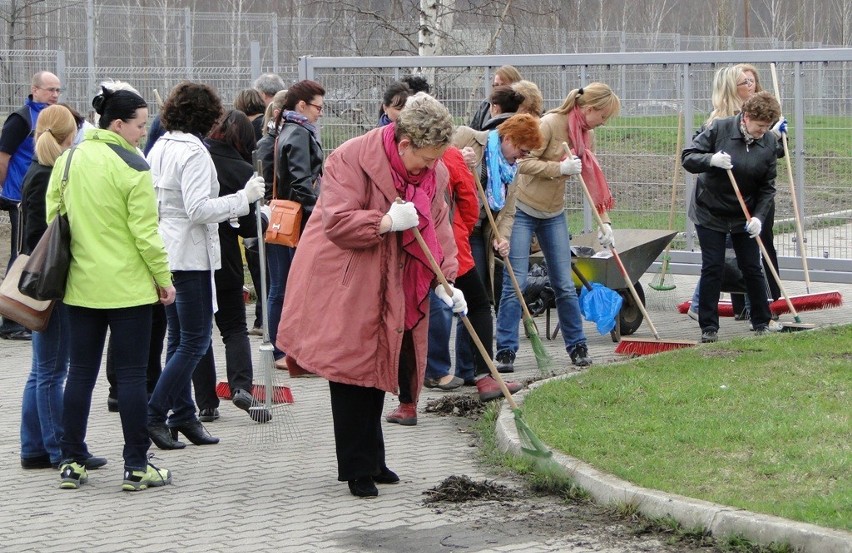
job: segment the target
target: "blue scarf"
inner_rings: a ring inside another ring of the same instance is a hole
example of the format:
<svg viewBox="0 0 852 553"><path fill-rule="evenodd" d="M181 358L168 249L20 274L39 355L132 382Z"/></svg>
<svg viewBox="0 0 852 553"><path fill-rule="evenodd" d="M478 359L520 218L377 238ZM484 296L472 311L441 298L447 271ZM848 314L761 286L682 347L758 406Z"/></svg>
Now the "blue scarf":
<svg viewBox="0 0 852 553"><path fill-rule="evenodd" d="M283 114L283 121L290 122L300 125L310 131L318 142L320 138L318 128L309 121L306 117L295 111L285 110Z"/></svg>
<svg viewBox="0 0 852 553"><path fill-rule="evenodd" d="M502 154L501 143L497 130L493 130L488 133L484 159L487 170L487 177L486 195L490 208L494 211L499 211L505 206L506 187L511 183L515 176L517 168L515 164L510 164Z"/></svg>

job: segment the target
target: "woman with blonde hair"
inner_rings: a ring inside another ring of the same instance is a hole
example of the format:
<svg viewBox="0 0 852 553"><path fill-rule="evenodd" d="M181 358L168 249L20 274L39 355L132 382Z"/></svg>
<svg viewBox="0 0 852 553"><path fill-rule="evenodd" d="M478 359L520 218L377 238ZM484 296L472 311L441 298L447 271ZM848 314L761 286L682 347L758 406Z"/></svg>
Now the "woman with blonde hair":
<svg viewBox="0 0 852 553"><path fill-rule="evenodd" d="M538 86L533 82L526 80L521 80L511 85L512 89L524 96L524 100L518 108L517 113L526 113L538 118L543 113L543 96Z"/></svg>
<svg viewBox="0 0 852 553"><path fill-rule="evenodd" d="M510 65L505 65L500 67L494 72L494 76L492 82L492 87L511 85L522 80L521 75L517 69ZM490 109L491 104L489 99L484 99L480 105L472 118L469 126L475 130L483 130L483 126L491 117Z"/></svg>
<svg viewBox="0 0 852 553"><path fill-rule="evenodd" d="M410 97L396 121L345 142L330 155L325 166L322 192L302 236L292 265L276 345L287 353L287 366L306 370L329 380L339 480L348 482L350 492L359 498L379 495L375 484L398 483L399 477L386 466L381 421L385 393L400 393L400 401L416 405L424 376L429 315L429 293L436 278L411 229L417 227L448 281L455 281L457 270L456 249L445 199L448 171L440 159L449 145L453 130L453 119L443 104L423 92ZM464 294L454 288L449 295L441 288L442 299L458 313L466 310Z"/></svg>
<svg viewBox="0 0 852 553"><path fill-rule="evenodd" d="M44 330L33 332L31 370L25 385L22 403L21 433L21 464L24 469L57 468L62 460L61 450L63 394L69 359L68 318L65 306L61 301L56 301L48 325ZM60 105L46 107L40 114L35 129L35 158L23 180L22 189L22 253L27 254L34 249L47 227L45 197L52 170L57 158L73 144L77 131L77 122L70 110ZM87 455L86 466L91 469L105 464L106 460Z"/></svg>
<svg viewBox="0 0 852 553"><path fill-rule="evenodd" d="M593 129L604 124L620 112L620 100L607 84L594 82L570 92L562 105L542 116L540 123L544 144L519 160L512 201L508 201L498 223L501 236L510 236L510 261L518 282L526 281L529 262L529 250L533 235L537 237L548 268L548 274L555 293L557 312L566 348L574 365L584 367L590 364L578 301L571 274L569 231L564 217L566 177L581 174L589 187L596 208L607 223L599 234L599 242L606 247L613 244L612 231L607 212L614 204L608 185L593 150ZM506 274L497 320L497 369L510 373L519 346L518 329L522 311L510 280ZM576 156L568 155L563 147L567 142Z"/></svg>

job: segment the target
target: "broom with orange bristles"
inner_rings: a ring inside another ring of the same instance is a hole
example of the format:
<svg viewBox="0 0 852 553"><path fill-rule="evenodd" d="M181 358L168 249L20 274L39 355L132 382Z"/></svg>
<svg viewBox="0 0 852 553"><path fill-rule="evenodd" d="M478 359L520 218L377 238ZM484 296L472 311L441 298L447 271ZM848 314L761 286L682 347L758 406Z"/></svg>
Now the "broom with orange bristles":
<svg viewBox="0 0 852 553"><path fill-rule="evenodd" d="M615 349L615 353L638 356L651 354L694 346L697 342L686 340L675 340L663 341L660 336L641 300L614 245L609 248L617 265L634 300L649 326L654 336L654 340L637 338L622 338ZM593 199L582 175L578 174L577 176L595 219L600 230L604 232L604 224ZM567 144L563 142L563 147L569 155L573 155Z"/></svg>

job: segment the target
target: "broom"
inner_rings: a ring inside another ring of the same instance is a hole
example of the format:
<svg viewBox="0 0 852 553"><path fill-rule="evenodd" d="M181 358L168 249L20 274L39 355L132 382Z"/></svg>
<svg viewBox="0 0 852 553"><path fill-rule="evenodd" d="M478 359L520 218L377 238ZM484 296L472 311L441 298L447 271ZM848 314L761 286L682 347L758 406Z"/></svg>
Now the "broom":
<svg viewBox="0 0 852 553"><path fill-rule="evenodd" d="M647 322L656 340L633 338L622 338L615 350L616 353L634 355L645 355L697 345L695 341L682 340L668 341L663 341L660 336L641 300L614 246L610 246L610 250L637 306ZM581 173L577 175L586 199L591 207L596 221L601 232L604 232L603 222L583 177ZM563 142L563 147L569 155L573 155L567 143Z"/></svg>
<svg viewBox="0 0 852 553"><path fill-rule="evenodd" d="M522 451L535 458L544 459L551 457L552 453L540 439L536 436L523 419L521 411L508 389L505 383L470 322L465 314L461 313L460 318L481 355L485 361L493 378L497 381L504 396L513 412L516 427L521 444ZM452 296L452 290L428 247L423 239L419 230L416 226L411 229L419 245L429 261L432 270L448 295Z"/></svg>
<svg viewBox="0 0 852 553"><path fill-rule="evenodd" d="M679 111L678 118L678 126L676 144L676 153L672 181L670 207L668 223L668 231L673 230L676 198L676 187L678 179L678 172L680 165L680 152L682 148L683 134L683 113ZM654 277L649 285L651 289L662 292L674 290L676 286L671 276L668 271L670 259L669 252L673 244L669 241L662 255L660 272ZM667 305L667 309L673 306ZM670 276L669 281L665 279Z"/></svg>
<svg viewBox="0 0 852 553"><path fill-rule="evenodd" d="M782 322L781 324L790 329L807 329L814 328L815 325L803 323L794 307L776 270L772 263L768 261L767 265L781 292L790 311L794 317L794 323ZM727 169L726 171L746 220L749 221L751 216L731 169ZM768 253L760 236L754 236L762 254L767 261L769 260Z"/></svg>
<svg viewBox="0 0 852 553"><path fill-rule="evenodd" d="M529 338L536 360L537 365L539 369L543 374L548 374L552 361L541 340L534 320L529 310L509 259L508 255L501 257L505 265L523 313L523 321L526 333ZM483 188L478 179L474 178L480 197L494 236L496 237L500 236L497 226L492 214Z"/></svg>
<svg viewBox="0 0 852 553"><path fill-rule="evenodd" d="M799 310L815 310L830 307L836 307L842 305L842 297L839 291L835 291L817 294L810 297L810 279L801 219L799 210L788 145L787 134L782 132L781 137L785 158L787 173L790 189L795 226L804 275L807 295L798 297ZM770 65L776 99L780 105L781 100L776 67L773 61Z"/></svg>

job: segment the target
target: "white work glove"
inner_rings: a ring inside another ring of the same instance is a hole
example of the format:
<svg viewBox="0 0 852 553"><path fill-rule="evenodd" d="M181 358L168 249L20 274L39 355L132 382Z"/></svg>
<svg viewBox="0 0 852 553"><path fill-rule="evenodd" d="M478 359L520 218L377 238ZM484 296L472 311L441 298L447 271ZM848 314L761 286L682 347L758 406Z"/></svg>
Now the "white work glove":
<svg viewBox="0 0 852 553"><path fill-rule="evenodd" d="M612 227L610 222L604 222L599 230L598 235L599 244L605 248L609 248L614 246L614 236Z"/></svg>
<svg viewBox="0 0 852 553"><path fill-rule="evenodd" d="M787 121L783 115L782 115L772 128L770 129L775 136L780 140L782 135L783 134L787 134Z"/></svg>
<svg viewBox="0 0 852 553"><path fill-rule="evenodd" d="M476 153L472 147L469 146L462 149L461 152L464 160L467 167L471 169L475 168L479 161L478 157Z"/></svg>
<svg viewBox="0 0 852 553"><path fill-rule="evenodd" d="M435 290L436 296L450 307L451 307L454 313L465 315L467 314L467 304L462 291L450 285L452 295L450 296L445 289L443 285L438 285Z"/></svg>
<svg viewBox="0 0 852 553"><path fill-rule="evenodd" d="M419 216L413 203L411 202L393 203L387 213L391 220L391 226L390 231L403 231L417 226L419 222Z"/></svg>
<svg viewBox="0 0 852 553"><path fill-rule="evenodd" d="M570 155L560 163L560 173L565 176L575 175L581 173L582 169L582 161L578 157Z"/></svg>
<svg viewBox="0 0 852 553"><path fill-rule="evenodd" d="M730 155L724 152L718 152L713 154L710 160L710 165L713 167L717 167L724 170L731 169L733 168Z"/></svg>
<svg viewBox="0 0 852 553"><path fill-rule="evenodd" d="M761 232L762 228L762 222L759 218L755 217L751 217L745 224L745 229L749 234L751 238L755 238L759 236Z"/></svg>
<svg viewBox="0 0 852 553"><path fill-rule="evenodd" d="M245 183L244 190L249 203L253 203L264 196L265 190L265 180L260 176L253 176Z"/></svg>

